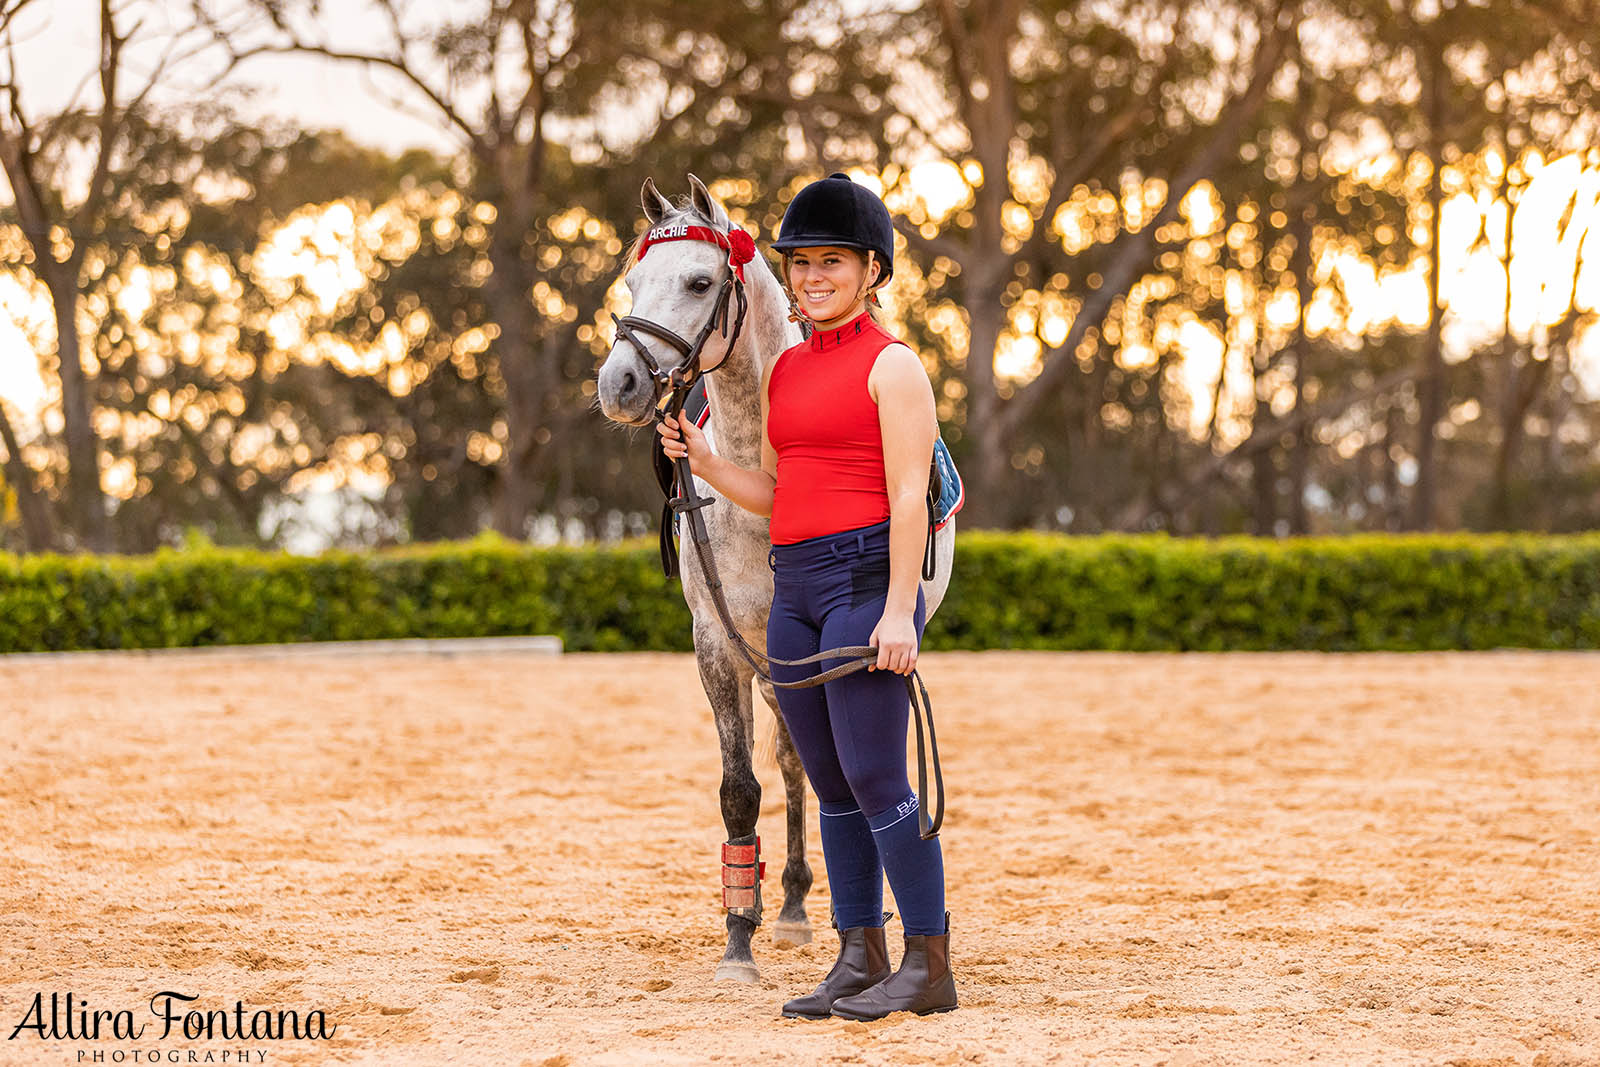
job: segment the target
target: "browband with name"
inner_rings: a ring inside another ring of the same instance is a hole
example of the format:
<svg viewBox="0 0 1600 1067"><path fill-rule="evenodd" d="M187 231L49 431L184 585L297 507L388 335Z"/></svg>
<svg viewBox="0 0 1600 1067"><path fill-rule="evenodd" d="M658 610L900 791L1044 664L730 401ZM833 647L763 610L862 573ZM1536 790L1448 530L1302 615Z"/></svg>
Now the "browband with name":
<svg viewBox="0 0 1600 1067"><path fill-rule="evenodd" d="M736 226L728 231L678 222L657 226L648 231L640 243L636 258L642 259L650 247L658 243L680 240L695 240L711 243L729 251L728 264L741 283L744 282L743 265L755 257L755 244L753 239L743 228Z"/></svg>

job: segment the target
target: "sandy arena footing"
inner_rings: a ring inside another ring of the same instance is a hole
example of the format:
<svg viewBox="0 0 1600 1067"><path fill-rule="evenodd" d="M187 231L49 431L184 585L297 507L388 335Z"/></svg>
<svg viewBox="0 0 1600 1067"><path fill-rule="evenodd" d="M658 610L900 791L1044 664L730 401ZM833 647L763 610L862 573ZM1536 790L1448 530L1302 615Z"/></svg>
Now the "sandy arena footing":
<svg viewBox="0 0 1600 1067"><path fill-rule="evenodd" d="M949 802L943 835L961 1011L864 1023L783 1021L777 1007L819 981L835 954L814 810L809 813L815 942L798 950L771 943L783 856L782 785L775 768L760 768L768 924L755 938L759 985L712 983L724 936L718 901L718 745L692 657L681 655L525 655L497 652L439 657L332 655L296 660L224 655L0 662L0 847L0 1038L24 1022L36 995L71 994L92 1011L127 1009L146 1029L139 1040L44 1039L30 1029L0 1043L0 1064L219 1062L224 1049L269 1064L702 1064L706 1062L1177 1065L1600 1065L1600 655L1528 653L1335 655L928 654L922 662L938 718ZM323 1010L338 1030L330 1040L161 1039L148 1001L164 989L199 996L198 1009Z"/></svg>

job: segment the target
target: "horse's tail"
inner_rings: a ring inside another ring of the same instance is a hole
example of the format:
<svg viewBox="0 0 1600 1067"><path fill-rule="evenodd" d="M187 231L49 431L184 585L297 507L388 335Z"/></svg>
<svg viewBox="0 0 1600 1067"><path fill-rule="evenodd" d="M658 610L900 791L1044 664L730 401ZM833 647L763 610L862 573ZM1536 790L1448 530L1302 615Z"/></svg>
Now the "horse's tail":
<svg viewBox="0 0 1600 1067"><path fill-rule="evenodd" d="M777 769L777 747L778 729L776 713L770 715L757 717L756 741L753 756L753 761L756 769L769 771Z"/></svg>

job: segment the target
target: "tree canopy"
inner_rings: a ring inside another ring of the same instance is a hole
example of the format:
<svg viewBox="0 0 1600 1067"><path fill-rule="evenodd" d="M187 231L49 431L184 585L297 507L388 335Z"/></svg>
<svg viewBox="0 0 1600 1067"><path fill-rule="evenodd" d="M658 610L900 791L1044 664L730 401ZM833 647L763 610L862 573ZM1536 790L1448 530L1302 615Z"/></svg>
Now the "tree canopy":
<svg viewBox="0 0 1600 1067"><path fill-rule="evenodd" d="M804 182L842 168L886 197L902 241L886 309L933 376L943 433L970 483L968 522L1004 527L1270 534L1421 528L1575 529L1600 525L1600 167L1594 13L1582 0L1513 5L1503 0L1121 0L1089 6L1035 0L765 1L747 3L373 0L359 34L312 0L192 0L185 19L143 20L140 1L101 3L99 61L71 105L41 112L19 70L0 61L0 153L12 199L0 216L1 298L47 388L38 412L0 398L0 546L142 551L192 535L238 544L386 543L474 536L607 538L644 531L657 507L642 436L606 425L592 403L623 251L640 229L639 184L696 172L764 244ZM282 54L367 70L373 91L435 124L450 149L389 155L344 132L252 117L272 96L259 85L247 110L240 89ZM177 76L214 86L185 105L152 89ZM31 0L0 3L0 40L15 41ZM149 34L164 63L128 63Z"/></svg>

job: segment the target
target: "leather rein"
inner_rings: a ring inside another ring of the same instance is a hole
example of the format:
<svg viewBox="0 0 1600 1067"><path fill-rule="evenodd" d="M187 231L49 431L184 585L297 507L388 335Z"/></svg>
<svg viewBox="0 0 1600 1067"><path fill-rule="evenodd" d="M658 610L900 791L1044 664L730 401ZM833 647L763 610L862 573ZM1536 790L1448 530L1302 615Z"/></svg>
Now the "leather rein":
<svg viewBox="0 0 1600 1067"><path fill-rule="evenodd" d="M754 258L754 242L740 226L727 231L682 223L659 225L646 233L636 254L640 259L653 244L675 240L705 240L729 251L728 271L710 315L693 342L651 320L631 315L613 318L618 334L639 352L656 386L652 422L663 423L668 416L680 421L684 401L699 379L728 363L749 310L742 265ZM667 501L673 513L687 516L697 561L729 641L762 680L778 688L798 689L815 687L876 664L880 651L872 646L849 646L827 650L796 660L773 659L751 646L740 634L726 602L723 585L711 551L708 531L701 511L715 500L698 494L687 455L674 459L678 494ZM918 771L918 819L921 838L935 838L944 817L945 797L931 702L919 673L915 668L905 680L916 728ZM770 666L794 667L818 664L831 658L849 661L796 682L779 682L771 676ZM643 332L672 346L683 358L677 366L664 371L636 332ZM723 359L713 367L703 368L700 361L703 348L715 328L728 339ZM930 750L936 809L932 817L927 809ZM668 393L666 406L660 405L664 389Z"/></svg>

